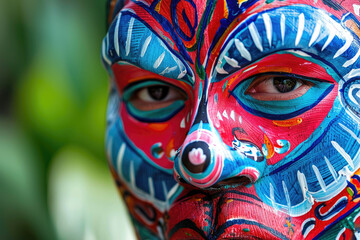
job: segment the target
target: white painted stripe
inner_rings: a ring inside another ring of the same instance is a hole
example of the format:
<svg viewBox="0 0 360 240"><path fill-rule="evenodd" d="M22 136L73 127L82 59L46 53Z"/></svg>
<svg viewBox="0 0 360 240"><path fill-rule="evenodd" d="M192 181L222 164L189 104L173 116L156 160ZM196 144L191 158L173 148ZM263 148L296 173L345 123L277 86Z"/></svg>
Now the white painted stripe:
<svg viewBox="0 0 360 240"><path fill-rule="evenodd" d="M353 171L354 169L354 165L353 161L349 155L337 142L333 141L331 141L331 142L334 147L342 156L347 162L350 166L352 169Z"/></svg>
<svg viewBox="0 0 360 240"><path fill-rule="evenodd" d="M224 117L228 119L229 118L227 113L225 109L222 114Z"/></svg>
<svg viewBox="0 0 360 240"><path fill-rule="evenodd" d="M115 24L114 40L114 44L115 50L117 54L118 57L120 55L119 50L119 26L121 17L121 13L119 13L117 19L116 26Z"/></svg>
<svg viewBox="0 0 360 240"><path fill-rule="evenodd" d="M168 194L167 199L170 199L176 192L179 187L179 184L175 184L170 190Z"/></svg>
<svg viewBox="0 0 360 240"><path fill-rule="evenodd" d="M149 192L152 199L154 199L155 194L153 181L152 177L149 177L148 180Z"/></svg>
<svg viewBox="0 0 360 240"><path fill-rule="evenodd" d="M135 18L131 18L128 29L126 43L125 49L126 51L126 56L128 56L130 52L131 43L132 31L134 23Z"/></svg>
<svg viewBox="0 0 360 240"><path fill-rule="evenodd" d="M284 14L281 14L280 25L281 33L282 43L284 46L285 34L285 26L286 28L285 24L286 18Z"/></svg>
<svg viewBox="0 0 360 240"><path fill-rule="evenodd" d="M217 114L217 118L221 121L223 121L223 119L220 113L218 111Z"/></svg>
<svg viewBox="0 0 360 240"><path fill-rule="evenodd" d="M360 69L352 69L349 73L344 76L344 80L346 81L354 77L358 77L360 74Z"/></svg>
<svg viewBox="0 0 360 240"><path fill-rule="evenodd" d="M102 56L106 63L110 66L111 64L111 62L108 58L106 51L106 46L105 39L102 44ZM108 39L107 35L106 38Z"/></svg>
<svg viewBox="0 0 360 240"><path fill-rule="evenodd" d="M236 39L235 40L235 46L240 53L242 57L249 61L253 60L252 59L250 52L246 49L244 45L240 40Z"/></svg>
<svg viewBox="0 0 360 240"><path fill-rule="evenodd" d="M299 43L303 34L305 22L304 14L302 12L299 16L298 23L298 29L296 38L295 42L295 46L297 46Z"/></svg>
<svg viewBox="0 0 360 240"><path fill-rule="evenodd" d="M252 23L254 22L250 23L248 27L250 32L250 34L254 42L256 47L262 52L263 51L263 47L261 42L261 38L257 29L254 23Z"/></svg>
<svg viewBox="0 0 360 240"><path fill-rule="evenodd" d="M148 36L144 42L141 52L140 57L142 58L145 54L150 43L152 38L151 34L150 36Z"/></svg>
<svg viewBox="0 0 360 240"><path fill-rule="evenodd" d="M270 47L272 46L272 23L271 19L267 13L265 13L261 16L263 16L263 19L266 31L267 38L269 43Z"/></svg>
<svg viewBox="0 0 360 240"><path fill-rule="evenodd" d="M185 128L185 117L184 117L181 122L180 127L181 128Z"/></svg>
<svg viewBox="0 0 360 240"><path fill-rule="evenodd" d="M336 58L343 54L351 45L353 41L353 36L349 34L346 38L346 41L343 47L339 49L336 53L333 58L335 59Z"/></svg>
<svg viewBox="0 0 360 240"><path fill-rule="evenodd" d="M360 56L360 49L359 49L355 56L349 60L344 63L343 66L343 67L347 67L353 64L357 61Z"/></svg>
<svg viewBox="0 0 360 240"><path fill-rule="evenodd" d="M282 184L286 200L288 208L289 212L290 211L291 205L289 193L286 185L284 181L282 181Z"/></svg>
<svg viewBox="0 0 360 240"><path fill-rule="evenodd" d="M165 200L166 198L166 202L168 201L168 197L167 199L168 196L168 192L167 189L166 184L163 180L162 183L162 184Z"/></svg>
<svg viewBox="0 0 360 240"><path fill-rule="evenodd" d="M271 201L274 209L276 209L276 204L274 194L274 189L271 183L271 181L269 184L270 198Z"/></svg>
<svg viewBox="0 0 360 240"><path fill-rule="evenodd" d="M336 171L333 166L327 158L325 155L324 158L329 170L333 177L335 181L336 183L337 181L337 175Z"/></svg>
<svg viewBox="0 0 360 240"><path fill-rule="evenodd" d="M176 70L176 69L179 67L175 66L170 68L168 67L166 67L160 74L160 75L164 75L171 72Z"/></svg>
<svg viewBox="0 0 360 240"><path fill-rule="evenodd" d="M157 59L154 63L153 66L154 69L157 69L161 64L165 56L165 52L163 52Z"/></svg>
<svg viewBox="0 0 360 240"><path fill-rule="evenodd" d="M313 170L318 181L322 190L325 192L326 192L326 186L322 176L321 175L321 174L318 168L314 165L312 165Z"/></svg>
<svg viewBox="0 0 360 240"><path fill-rule="evenodd" d="M328 46L335 36L335 29L333 28L329 28L330 33L329 34L328 38L321 50L322 51Z"/></svg>
<svg viewBox="0 0 360 240"><path fill-rule="evenodd" d="M304 200L305 199L307 198L307 194L308 190L306 179L304 174L299 171L297 171L297 176L299 183L303 196Z"/></svg>
<svg viewBox="0 0 360 240"><path fill-rule="evenodd" d="M230 114L231 119L234 121L235 121L235 114L233 109Z"/></svg>
<svg viewBox="0 0 360 240"><path fill-rule="evenodd" d="M231 66L235 68L239 68L238 61L235 60L235 59L227 57L228 56L224 56L225 61Z"/></svg>
<svg viewBox="0 0 360 240"><path fill-rule="evenodd" d="M355 133L345 126L343 124L339 123L340 126L347 132L352 136L350 137L353 137L360 145L360 138L358 137L357 136Z"/></svg>
<svg viewBox="0 0 360 240"><path fill-rule="evenodd" d="M224 70L221 66L217 66L216 69L216 71L220 74L228 74L228 72Z"/></svg>
<svg viewBox="0 0 360 240"><path fill-rule="evenodd" d="M135 184L135 176L134 163L132 160L130 163L130 184L133 189L137 189L136 185Z"/></svg>
<svg viewBox="0 0 360 240"><path fill-rule="evenodd" d="M118 153L117 160L117 173L120 175L118 176L122 176L122 164L125 151L126 147L126 144L124 143L122 143L120 149Z"/></svg>
<svg viewBox="0 0 360 240"><path fill-rule="evenodd" d="M311 38L309 43L308 45L310 48L313 44L318 38L320 33L321 26L321 22L319 19L317 22Z"/></svg>

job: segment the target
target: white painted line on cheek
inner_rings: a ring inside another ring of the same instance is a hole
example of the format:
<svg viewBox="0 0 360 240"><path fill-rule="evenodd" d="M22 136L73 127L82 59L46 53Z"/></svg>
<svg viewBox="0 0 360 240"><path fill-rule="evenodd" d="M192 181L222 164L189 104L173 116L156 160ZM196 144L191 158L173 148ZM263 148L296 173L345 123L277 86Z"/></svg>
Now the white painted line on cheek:
<svg viewBox="0 0 360 240"><path fill-rule="evenodd" d="M123 143L122 144L119 151L117 158L117 170L119 177L121 176L122 178L122 164L125 151L126 147L126 145L127 144Z"/></svg>
<svg viewBox="0 0 360 240"><path fill-rule="evenodd" d="M322 176L321 175L321 174L318 168L314 165L312 165L313 170L318 181L322 190L325 192L326 192L326 186Z"/></svg>
<svg viewBox="0 0 360 240"><path fill-rule="evenodd" d="M328 159L324 156L324 158L329 170L333 177L336 183L337 182L338 182L337 178L337 174L333 166Z"/></svg>
<svg viewBox="0 0 360 240"><path fill-rule="evenodd" d="M221 121L223 121L223 118L222 118L220 113L218 111L217 113L217 118Z"/></svg>
<svg viewBox="0 0 360 240"><path fill-rule="evenodd" d="M354 166L353 161L349 155L337 142L333 141L331 141L331 142L333 146L342 156L347 162L350 166L352 169L353 170L354 170Z"/></svg>
<svg viewBox="0 0 360 240"><path fill-rule="evenodd" d="M230 114L231 119L234 121L235 121L235 114L233 109Z"/></svg>
<svg viewBox="0 0 360 240"><path fill-rule="evenodd" d="M180 127L181 128L185 128L185 117L184 117L181 122Z"/></svg>
<svg viewBox="0 0 360 240"><path fill-rule="evenodd" d="M226 118L228 119L229 118L227 114L226 110L224 110L222 115Z"/></svg>

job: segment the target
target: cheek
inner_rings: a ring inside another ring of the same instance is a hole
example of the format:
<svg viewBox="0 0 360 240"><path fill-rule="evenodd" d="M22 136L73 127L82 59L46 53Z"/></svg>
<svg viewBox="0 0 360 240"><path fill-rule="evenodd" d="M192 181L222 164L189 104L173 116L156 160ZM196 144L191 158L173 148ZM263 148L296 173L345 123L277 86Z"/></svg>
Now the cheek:
<svg viewBox="0 0 360 240"><path fill-rule="evenodd" d="M218 83L215 83L209 95L208 109L210 118L213 124L218 131L225 144L231 146L234 139L249 141L255 144L259 149L263 149L263 153L267 158L268 165L273 165L282 159L300 144L306 141L319 127L321 123L327 116L332 107L338 91L337 84L328 95L312 108L305 112L290 119L282 120L271 120L264 117L254 115L245 110L229 92L226 86L224 87Z"/></svg>
<svg viewBox="0 0 360 240"><path fill-rule="evenodd" d="M147 157L145 159L150 161L160 167L166 169L172 169L173 165L173 159L177 150L181 145L190 126L190 118L191 110L190 101L186 101L184 108L169 120L164 122L154 123L147 123L138 121L129 114L128 113L124 104L124 102L120 108L120 114L124 128L124 133L135 146L137 148L142 150Z"/></svg>

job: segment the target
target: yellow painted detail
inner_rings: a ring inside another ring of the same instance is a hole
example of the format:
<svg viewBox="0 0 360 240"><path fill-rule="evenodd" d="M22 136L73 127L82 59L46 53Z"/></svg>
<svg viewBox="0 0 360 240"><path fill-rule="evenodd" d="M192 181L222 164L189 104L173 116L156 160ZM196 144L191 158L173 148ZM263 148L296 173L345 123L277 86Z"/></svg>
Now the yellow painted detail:
<svg viewBox="0 0 360 240"><path fill-rule="evenodd" d="M156 6L155 5L155 10L156 12L160 12L161 4L162 1L160 0Z"/></svg>

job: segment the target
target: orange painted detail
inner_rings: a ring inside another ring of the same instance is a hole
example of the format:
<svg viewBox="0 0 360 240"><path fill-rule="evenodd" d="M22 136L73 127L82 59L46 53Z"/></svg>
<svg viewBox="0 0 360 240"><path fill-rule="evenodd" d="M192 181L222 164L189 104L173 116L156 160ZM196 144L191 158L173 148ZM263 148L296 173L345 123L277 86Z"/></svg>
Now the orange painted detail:
<svg viewBox="0 0 360 240"><path fill-rule="evenodd" d="M168 158L171 158L171 152L174 148L174 138L172 138L169 142L167 146L166 145L165 153Z"/></svg>
<svg viewBox="0 0 360 240"><path fill-rule="evenodd" d="M301 122L302 124L302 118L292 118L294 119L284 120L273 120L274 125L281 127L289 127L299 125Z"/></svg>
<svg viewBox="0 0 360 240"><path fill-rule="evenodd" d="M274 146L270 139L266 136L268 135L264 135L264 142L266 146L268 152L268 156L267 154L266 159L270 159L273 156L275 152L274 150Z"/></svg>
<svg viewBox="0 0 360 240"><path fill-rule="evenodd" d="M227 5L226 0L224 0L224 18L228 18L228 14L229 14Z"/></svg>
<svg viewBox="0 0 360 240"><path fill-rule="evenodd" d="M360 30L356 23L351 19L349 21L348 19L345 23L345 25L349 28L359 37L360 37Z"/></svg>
<svg viewBox="0 0 360 240"><path fill-rule="evenodd" d="M158 131L163 131L170 125L167 123L149 123L148 126L151 130Z"/></svg>

